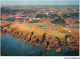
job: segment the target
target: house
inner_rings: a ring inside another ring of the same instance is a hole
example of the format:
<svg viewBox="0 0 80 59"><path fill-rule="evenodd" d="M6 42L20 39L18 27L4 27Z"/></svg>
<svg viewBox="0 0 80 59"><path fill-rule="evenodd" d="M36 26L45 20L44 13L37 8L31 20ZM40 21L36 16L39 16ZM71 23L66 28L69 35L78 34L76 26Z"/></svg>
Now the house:
<svg viewBox="0 0 80 59"><path fill-rule="evenodd" d="M17 20L16 18L15 22L19 22L18 18Z"/></svg>
<svg viewBox="0 0 80 59"><path fill-rule="evenodd" d="M44 20L46 17L43 17Z"/></svg>
<svg viewBox="0 0 80 59"><path fill-rule="evenodd" d="M21 16L12 16L16 18L21 18Z"/></svg>
<svg viewBox="0 0 80 59"><path fill-rule="evenodd" d="M29 20L26 20L27 23Z"/></svg>
<svg viewBox="0 0 80 59"><path fill-rule="evenodd" d="M25 17L28 18L30 17Z"/></svg>
<svg viewBox="0 0 80 59"><path fill-rule="evenodd" d="M33 17L34 20L37 18Z"/></svg>
<svg viewBox="0 0 80 59"><path fill-rule="evenodd" d="M25 20L26 23L30 22L28 21L30 20Z"/></svg>
<svg viewBox="0 0 80 59"><path fill-rule="evenodd" d="M38 18L35 19L40 20L39 16Z"/></svg>
<svg viewBox="0 0 80 59"><path fill-rule="evenodd" d="M16 18L21 18L21 16L16 16Z"/></svg>
<svg viewBox="0 0 80 59"><path fill-rule="evenodd" d="M34 20L32 19L34 18L29 18L30 21Z"/></svg>

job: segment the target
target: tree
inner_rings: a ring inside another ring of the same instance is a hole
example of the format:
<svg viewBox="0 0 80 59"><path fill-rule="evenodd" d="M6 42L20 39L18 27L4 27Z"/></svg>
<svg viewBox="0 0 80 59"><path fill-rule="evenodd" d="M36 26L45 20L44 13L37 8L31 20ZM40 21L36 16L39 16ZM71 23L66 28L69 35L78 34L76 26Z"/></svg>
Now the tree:
<svg viewBox="0 0 80 59"><path fill-rule="evenodd" d="M51 21L51 23L58 24L65 24L65 23L64 19L57 19L53 21Z"/></svg>
<svg viewBox="0 0 80 59"><path fill-rule="evenodd" d="M9 21L13 22L17 19L13 18L8 18L3 21Z"/></svg>
<svg viewBox="0 0 80 59"><path fill-rule="evenodd" d="M70 13L71 18L73 16L79 16L79 13Z"/></svg>
<svg viewBox="0 0 80 59"><path fill-rule="evenodd" d="M10 13L10 8L5 7L1 7L1 13Z"/></svg>
<svg viewBox="0 0 80 59"><path fill-rule="evenodd" d="M32 20L32 21L28 23L36 23L40 21L41 20Z"/></svg>
<svg viewBox="0 0 80 59"><path fill-rule="evenodd" d="M49 17L51 18L58 17L58 15L56 14L51 14Z"/></svg>
<svg viewBox="0 0 80 59"><path fill-rule="evenodd" d="M37 14L36 17L41 17L39 18L47 17L47 15L45 14Z"/></svg>

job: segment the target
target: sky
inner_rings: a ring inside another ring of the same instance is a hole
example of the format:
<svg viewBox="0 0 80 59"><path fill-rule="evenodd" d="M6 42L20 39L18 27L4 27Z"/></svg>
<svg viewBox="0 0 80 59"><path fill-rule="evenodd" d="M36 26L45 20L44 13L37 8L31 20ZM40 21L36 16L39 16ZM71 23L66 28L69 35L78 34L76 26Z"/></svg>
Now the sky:
<svg viewBox="0 0 80 59"><path fill-rule="evenodd" d="M2 0L1 3L1 5L79 5L79 0Z"/></svg>

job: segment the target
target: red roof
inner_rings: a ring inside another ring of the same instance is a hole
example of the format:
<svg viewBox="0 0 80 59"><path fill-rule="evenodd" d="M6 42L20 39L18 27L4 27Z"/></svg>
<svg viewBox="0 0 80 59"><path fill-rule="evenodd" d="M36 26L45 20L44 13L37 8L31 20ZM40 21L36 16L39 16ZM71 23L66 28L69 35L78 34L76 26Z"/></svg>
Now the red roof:
<svg viewBox="0 0 80 59"><path fill-rule="evenodd" d="M16 21L19 21L17 18Z"/></svg>
<svg viewBox="0 0 80 59"><path fill-rule="evenodd" d="M35 18L34 16L33 18Z"/></svg>
<svg viewBox="0 0 80 59"><path fill-rule="evenodd" d="M26 22L28 21L30 20L26 20Z"/></svg>
<svg viewBox="0 0 80 59"><path fill-rule="evenodd" d="M21 18L21 16L12 16L14 17Z"/></svg>
<svg viewBox="0 0 80 59"><path fill-rule="evenodd" d="M21 19L21 16L20 17Z"/></svg>

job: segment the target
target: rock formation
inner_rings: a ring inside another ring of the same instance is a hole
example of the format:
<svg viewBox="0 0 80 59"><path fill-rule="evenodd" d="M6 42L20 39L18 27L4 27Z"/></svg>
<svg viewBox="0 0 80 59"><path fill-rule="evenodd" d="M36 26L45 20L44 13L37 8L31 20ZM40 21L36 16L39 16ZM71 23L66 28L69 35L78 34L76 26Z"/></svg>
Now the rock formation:
<svg viewBox="0 0 80 59"><path fill-rule="evenodd" d="M68 30L63 30L63 28L62 28L58 30L55 29L57 28L47 28L45 29L39 28L27 27L26 24L15 23L11 23L13 24L10 24L9 28L7 28L7 30L10 34L16 36L14 37L20 38L26 42L29 42L33 45L31 46L40 45L42 42L44 47L42 49L43 51L50 50L51 50L52 47L55 47L59 49L56 49L56 52L61 52L61 49L65 49L62 47L67 46L73 50L78 50L79 48L79 35L76 35L72 33L68 33Z"/></svg>

